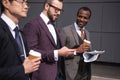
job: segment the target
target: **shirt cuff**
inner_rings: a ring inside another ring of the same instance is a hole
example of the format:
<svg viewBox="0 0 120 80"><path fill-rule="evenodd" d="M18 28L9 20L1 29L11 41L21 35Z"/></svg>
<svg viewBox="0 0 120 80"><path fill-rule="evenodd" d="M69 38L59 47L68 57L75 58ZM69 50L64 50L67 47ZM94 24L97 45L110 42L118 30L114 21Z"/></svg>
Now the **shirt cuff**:
<svg viewBox="0 0 120 80"><path fill-rule="evenodd" d="M76 55L77 55L76 51L75 50L73 54Z"/></svg>
<svg viewBox="0 0 120 80"><path fill-rule="evenodd" d="M58 50L54 50L54 57L55 61L58 61Z"/></svg>

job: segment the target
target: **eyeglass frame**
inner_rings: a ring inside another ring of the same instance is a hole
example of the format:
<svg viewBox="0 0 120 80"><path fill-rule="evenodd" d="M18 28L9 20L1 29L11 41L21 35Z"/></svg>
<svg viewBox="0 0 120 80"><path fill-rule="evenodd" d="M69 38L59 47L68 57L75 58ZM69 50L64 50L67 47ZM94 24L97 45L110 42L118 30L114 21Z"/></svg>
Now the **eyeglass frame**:
<svg viewBox="0 0 120 80"><path fill-rule="evenodd" d="M54 8L56 12L57 11L64 12L64 10L63 9L59 9L59 8L49 3L48 4L49 6Z"/></svg>
<svg viewBox="0 0 120 80"><path fill-rule="evenodd" d="M23 5L24 4L28 5L28 1L23 0L23 1L16 0L12 0L15 1Z"/></svg>

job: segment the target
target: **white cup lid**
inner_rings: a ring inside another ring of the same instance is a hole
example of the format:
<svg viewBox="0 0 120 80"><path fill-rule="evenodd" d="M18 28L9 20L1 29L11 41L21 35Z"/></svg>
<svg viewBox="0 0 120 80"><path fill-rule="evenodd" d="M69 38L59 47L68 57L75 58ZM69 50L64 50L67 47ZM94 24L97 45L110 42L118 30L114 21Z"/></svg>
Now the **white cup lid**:
<svg viewBox="0 0 120 80"><path fill-rule="evenodd" d="M85 42L90 44L91 42L88 40L84 39L84 43Z"/></svg>
<svg viewBox="0 0 120 80"><path fill-rule="evenodd" d="M30 50L29 54L33 55L34 56L41 57L41 53L38 52L33 50Z"/></svg>

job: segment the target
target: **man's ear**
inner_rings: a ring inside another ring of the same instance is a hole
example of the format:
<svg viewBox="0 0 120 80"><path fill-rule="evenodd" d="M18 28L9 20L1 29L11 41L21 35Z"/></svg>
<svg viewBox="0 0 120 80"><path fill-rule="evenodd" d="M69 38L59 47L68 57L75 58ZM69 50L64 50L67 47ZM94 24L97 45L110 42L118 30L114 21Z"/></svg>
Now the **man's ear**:
<svg viewBox="0 0 120 80"><path fill-rule="evenodd" d="M6 9L8 9L10 4L10 1L8 0L2 0L1 2Z"/></svg>
<svg viewBox="0 0 120 80"><path fill-rule="evenodd" d="M49 8L49 4L47 3L45 3L45 9L47 12Z"/></svg>

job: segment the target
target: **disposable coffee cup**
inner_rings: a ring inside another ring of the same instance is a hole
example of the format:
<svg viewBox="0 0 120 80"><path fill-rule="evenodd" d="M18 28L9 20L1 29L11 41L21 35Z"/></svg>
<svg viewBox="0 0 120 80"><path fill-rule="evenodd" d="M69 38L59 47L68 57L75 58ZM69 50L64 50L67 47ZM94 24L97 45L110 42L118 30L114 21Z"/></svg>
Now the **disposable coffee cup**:
<svg viewBox="0 0 120 80"><path fill-rule="evenodd" d="M91 42L90 41L85 39L83 43L84 46L90 46Z"/></svg>
<svg viewBox="0 0 120 80"><path fill-rule="evenodd" d="M41 53L38 52L33 50L30 50L28 58L31 60L35 58L36 58L40 57L41 59Z"/></svg>

